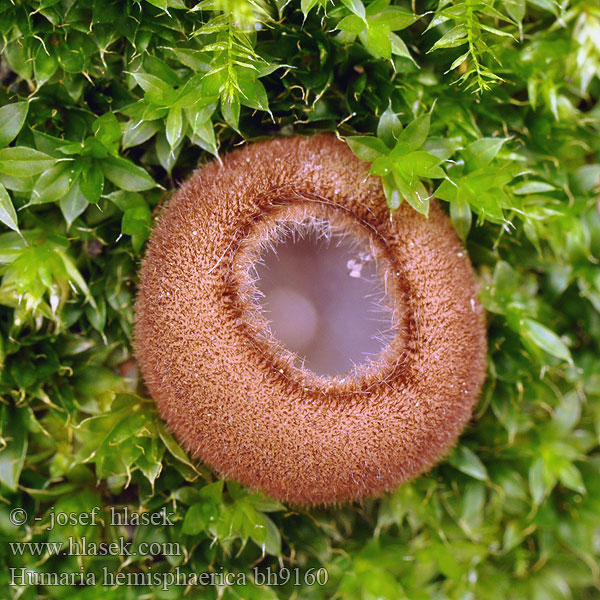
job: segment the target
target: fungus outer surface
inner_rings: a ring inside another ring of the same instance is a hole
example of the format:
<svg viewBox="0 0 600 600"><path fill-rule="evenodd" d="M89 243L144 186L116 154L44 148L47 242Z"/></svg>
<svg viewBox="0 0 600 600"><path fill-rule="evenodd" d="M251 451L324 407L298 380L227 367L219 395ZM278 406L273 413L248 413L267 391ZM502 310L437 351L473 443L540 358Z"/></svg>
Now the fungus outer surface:
<svg viewBox="0 0 600 600"><path fill-rule="evenodd" d="M135 347L142 374L160 412L180 442L195 457L213 466L218 472L279 499L296 504L322 505L378 496L430 468L450 450L470 416L486 374L486 346L484 317L469 259L443 210L433 201L428 219L404 203L390 215L379 179L368 176L368 166L353 155L347 145L328 134L311 137L293 137L249 145L195 171L167 203L152 234L142 266L136 306ZM332 227L368 243L376 256L389 302L398 309L393 314L397 333L380 355L343 376L320 376L298 365L297 358L275 339L255 299L256 286L251 273L253 265L282 222L303 223L312 218L326 219Z"/></svg>

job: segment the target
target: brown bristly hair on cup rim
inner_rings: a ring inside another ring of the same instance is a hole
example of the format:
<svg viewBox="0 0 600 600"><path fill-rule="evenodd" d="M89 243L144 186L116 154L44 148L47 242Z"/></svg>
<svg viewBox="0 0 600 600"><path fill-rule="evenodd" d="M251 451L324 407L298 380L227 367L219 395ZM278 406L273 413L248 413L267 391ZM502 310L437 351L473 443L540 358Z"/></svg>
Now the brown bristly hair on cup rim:
<svg viewBox="0 0 600 600"><path fill-rule="evenodd" d="M307 138L298 136L249 145L197 170L168 201L152 234L142 266L136 306L135 347L142 374L160 412L179 441L195 457L213 466L218 472L283 501L301 505L324 505L377 496L429 469L451 449L470 416L486 374L486 345L484 315L469 259L442 209L433 201L428 219L404 203L393 214L388 210L379 179L368 176L368 166L353 155L345 143L328 134ZM388 301L393 307L396 335L375 359L358 366L344 376L320 376L306 369L274 337L256 301L256 284L251 271L266 244L272 243L281 224L305 224L315 217L329 222L332 229L370 245L379 266Z"/></svg>

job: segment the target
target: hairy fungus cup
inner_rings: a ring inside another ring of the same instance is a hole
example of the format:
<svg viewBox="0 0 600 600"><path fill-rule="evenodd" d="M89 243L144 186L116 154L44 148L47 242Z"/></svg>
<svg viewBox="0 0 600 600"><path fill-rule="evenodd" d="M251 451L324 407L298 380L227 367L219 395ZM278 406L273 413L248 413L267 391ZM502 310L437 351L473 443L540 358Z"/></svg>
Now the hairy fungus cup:
<svg viewBox="0 0 600 600"><path fill-rule="evenodd" d="M170 199L153 231L141 269L136 309L135 348L144 379L168 425L186 449L221 473L284 501L308 505L330 504L376 496L425 471L449 451L468 420L484 379L486 346L483 311L476 297L476 285L469 260L444 212L433 202L427 219L405 203L390 215L379 179L367 175L368 167L332 135L275 139L245 147L196 171ZM320 376L304 368L273 335L257 302L253 266L267 243L272 243L281 223L302 224L313 218L325 219L337 230L368 243L377 259L386 294L395 311L396 336L375 359L358 366L344 376Z"/></svg>

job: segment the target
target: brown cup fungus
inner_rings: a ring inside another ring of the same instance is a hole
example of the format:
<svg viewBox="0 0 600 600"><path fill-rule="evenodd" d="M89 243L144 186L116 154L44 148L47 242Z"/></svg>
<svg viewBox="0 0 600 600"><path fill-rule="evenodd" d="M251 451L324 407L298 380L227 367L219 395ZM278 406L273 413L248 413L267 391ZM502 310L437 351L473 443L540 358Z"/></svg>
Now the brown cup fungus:
<svg viewBox="0 0 600 600"><path fill-rule="evenodd" d="M353 155L346 144L327 134L309 138L293 137L249 145L197 170L176 192L161 213L142 264L136 308L135 345L141 371L163 417L182 445L195 457L213 466L218 472L283 501L307 505L330 504L376 496L425 471L449 451L468 420L484 379L486 347L484 313L477 299L472 266L447 217L434 201L427 219L405 203L391 215L378 178L368 176L368 166ZM393 311L395 334L383 352L342 376L321 376L306 369L273 335L257 301L253 267L267 244L273 243L282 224L303 226L312 219L327 220L333 229L369 245L377 260L387 300Z"/></svg>

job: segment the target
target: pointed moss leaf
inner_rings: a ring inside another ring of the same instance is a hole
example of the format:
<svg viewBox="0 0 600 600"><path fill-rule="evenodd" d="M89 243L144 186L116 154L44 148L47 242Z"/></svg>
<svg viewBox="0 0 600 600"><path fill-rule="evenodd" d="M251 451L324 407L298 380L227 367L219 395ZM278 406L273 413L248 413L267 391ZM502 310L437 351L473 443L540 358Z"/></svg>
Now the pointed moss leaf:
<svg viewBox="0 0 600 600"><path fill-rule="evenodd" d="M521 543L524 536L523 535L519 528L518 522L514 521L510 521L507 525L503 537L503 552L507 552L511 550Z"/></svg>
<svg viewBox="0 0 600 600"><path fill-rule="evenodd" d="M484 30L494 34L501 37L507 37L515 39L514 38L514 36L510 33L481 23L480 25Z"/></svg>
<svg viewBox="0 0 600 600"><path fill-rule="evenodd" d="M211 120L210 119L216 109L218 102L214 101L209 104L191 107L185 109L186 119L194 131L197 123L204 123Z"/></svg>
<svg viewBox="0 0 600 600"><path fill-rule="evenodd" d="M402 203L403 199L399 191L395 185L393 175L386 175L388 176L382 177L382 181L384 192L388 206L392 212L393 211L397 210Z"/></svg>
<svg viewBox="0 0 600 600"><path fill-rule="evenodd" d="M538 102L538 91L539 81L534 77L530 77L527 81L527 87L529 103L534 111L537 108Z"/></svg>
<svg viewBox="0 0 600 600"><path fill-rule="evenodd" d="M526 6L526 0L505 0L506 11L511 18L515 21L520 23L525 16Z"/></svg>
<svg viewBox="0 0 600 600"><path fill-rule="evenodd" d="M95 307L88 303L85 307L85 313L92 326L99 332L103 333L106 322L106 302L103 297L99 297L96 302L97 306Z"/></svg>
<svg viewBox="0 0 600 600"><path fill-rule="evenodd" d="M519 195L535 194L539 194L547 192L555 191L556 187L552 185L542 181L526 181L518 184L512 187L513 193Z"/></svg>
<svg viewBox="0 0 600 600"><path fill-rule="evenodd" d="M123 131L122 145L123 149L136 146L143 143L152 137L161 127L159 121L146 121L132 120L128 122Z"/></svg>
<svg viewBox="0 0 600 600"><path fill-rule="evenodd" d="M109 153L113 154L117 154L118 146L118 141L115 141L111 147L107 147L104 143L93 137L87 137L84 143L85 149L82 154L91 156L92 158L102 159L107 157Z"/></svg>
<svg viewBox="0 0 600 600"><path fill-rule="evenodd" d="M421 16L398 6L391 6L383 7L384 3L374 2L367 7L367 19L371 22L383 22L387 23L392 31L402 30L416 22Z"/></svg>
<svg viewBox="0 0 600 600"><path fill-rule="evenodd" d="M92 160L89 165L83 168L79 180L79 187L81 192L87 201L91 203L97 203L102 194L104 186L104 174L97 160Z"/></svg>
<svg viewBox="0 0 600 600"><path fill-rule="evenodd" d="M400 143L407 145L409 150L415 150L421 147L425 143L430 127L430 122L431 114L427 113L417 118L407 125L398 138Z"/></svg>
<svg viewBox="0 0 600 600"><path fill-rule="evenodd" d="M38 174L49 168L56 162L54 158L31 148L18 146L0 149L0 173L5 173L13 177L27 177Z"/></svg>
<svg viewBox="0 0 600 600"><path fill-rule="evenodd" d="M368 18L373 19L382 14L382 12L389 10L390 0L374 0L370 2L366 8L366 14Z"/></svg>
<svg viewBox="0 0 600 600"><path fill-rule="evenodd" d="M58 152L66 156L72 157L74 156L83 155L84 151L86 148L86 143L72 142L74 143L67 143L57 148ZM103 155L106 156L108 151L101 145L100 145L103 150ZM95 140L96 144L94 145L100 144Z"/></svg>
<svg viewBox="0 0 600 600"><path fill-rule="evenodd" d="M199 35L206 35L214 33L226 31L229 25L229 14L224 14L213 17L208 23L204 24L199 31ZM203 0L190 10L195 11L204 9L208 9L210 10L215 8L216 3L211 0Z"/></svg>
<svg viewBox="0 0 600 600"><path fill-rule="evenodd" d="M162 445L156 437L151 438L144 438L138 439L137 444L143 448L143 453L136 461L136 465L140 470L151 485L154 491L154 484L156 480L161 473L163 468L162 459L165 450L164 445ZM101 333L103 329L98 329Z"/></svg>
<svg viewBox="0 0 600 600"><path fill-rule="evenodd" d="M228 492L232 499L236 500L243 499L247 498L249 494L248 495L248 490L239 483L230 479L227 483L227 488Z"/></svg>
<svg viewBox="0 0 600 600"><path fill-rule="evenodd" d="M457 197L456 200L450 203L450 217L456 231L462 241L465 241L470 230L472 221L472 212L469 204L463 197Z"/></svg>
<svg viewBox="0 0 600 600"><path fill-rule="evenodd" d="M210 82L210 78L206 78L204 71L189 78L183 87L179 90L177 100L173 103L172 108L192 108L199 110L215 101L215 95L218 94L218 88L210 90L213 92L208 94L207 87L212 87L206 82Z"/></svg>
<svg viewBox="0 0 600 600"><path fill-rule="evenodd" d="M448 179L445 179L435 191L435 196L440 199L451 203L455 202L458 196L458 188L456 184Z"/></svg>
<svg viewBox="0 0 600 600"><path fill-rule="evenodd" d="M508 302L511 297L517 292L519 283L517 271L508 263L506 261L498 260L495 266L493 276L493 283L495 290L495 294L497 298L503 301Z"/></svg>
<svg viewBox="0 0 600 600"><path fill-rule="evenodd" d="M186 512L181 532L188 535L196 535L204 531L210 522L216 520L220 513L220 506L216 503L205 502L193 504Z"/></svg>
<svg viewBox="0 0 600 600"><path fill-rule="evenodd" d="M0 173L0 182L4 185L6 189L25 194L25 195L30 194L33 188L35 181L34 177L28 177L22 178L12 177L8 175Z"/></svg>
<svg viewBox="0 0 600 600"><path fill-rule="evenodd" d="M508 202L506 195L500 188L486 188L486 184L489 184L490 179L486 177L475 177L477 178L464 177L459 182L459 187L458 194L468 199L474 209L486 218L499 222L503 222L503 203Z"/></svg>
<svg viewBox="0 0 600 600"><path fill-rule="evenodd" d="M582 478L581 473L577 467L571 463L567 462L562 466L558 472L559 481L566 487L574 491L583 494L587 492Z"/></svg>
<svg viewBox="0 0 600 600"><path fill-rule="evenodd" d="M217 144L212 121L211 122L210 118L202 122L194 122L193 127L193 133L190 141L216 156L218 155Z"/></svg>
<svg viewBox="0 0 600 600"><path fill-rule="evenodd" d="M358 34L364 30L366 26L365 21L359 17L353 14L351 14L343 18L337 25L338 29L354 34Z"/></svg>
<svg viewBox="0 0 600 600"><path fill-rule="evenodd" d="M202 98L208 98L212 99L208 103L215 101L218 97L222 88L225 83L225 73L223 69L215 70L214 69L202 76L200 90Z"/></svg>
<svg viewBox="0 0 600 600"><path fill-rule="evenodd" d="M571 356L567 347L558 335L548 328L540 323L532 319L524 319L521 326L521 334L531 341L537 346L546 352L560 359L572 362Z"/></svg>
<svg viewBox="0 0 600 600"><path fill-rule="evenodd" d="M439 167L440 159L434 155L424 151L415 151L409 153L402 158L396 166L403 171L408 172L419 177L432 178L445 178L445 172Z"/></svg>
<svg viewBox="0 0 600 600"><path fill-rule="evenodd" d="M558 16L558 11L559 5L553 0L530 0L531 4L535 5L542 9L552 13Z"/></svg>
<svg viewBox="0 0 600 600"><path fill-rule="evenodd" d="M97 118L93 124L92 128L96 139L101 142L104 147L113 153L118 149L118 145L121 137L121 129L118 121L113 112L108 112Z"/></svg>
<svg viewBox="0 0 600 600"><path fill-rule="evenodd" d="M71 188L74 182L74 165L73 161L61 161L53 167L44 172L38 179L34 187L31 197L31 202L35 204L52 202L56 202L62 199Z"/></svg>
<svg viewBox="0 0 600 600"><path fill-rule="evenodd" d="M109 156L101 162L102 170L105 176L117 187L127 191L142 191L150 189L157 185L147 171L128 160L120 157Z"/></svg>
<svg viewBox="0 0 600 600"><path fill-rule="evenodd" d="M222 501L222 497L224 486L224 479L220 479L213 483L206 485L199 490L199 497L208 502L218 504Z"/></svg>
<svg viewBox="0 0 600 600"><path fill-rule="evenodd" d="M179 444L175 440L161 420L157 424L157 428L159 435L165 446L171 455L180 462L193 471L195 480L200 473L194 464L190 460Z"/></svg>
<svg viewBox="0 0 600 600"><path fill-rule="evenodd" d="M438 157L442 161L448 160L461 146L461 142L460 138L453 138L429 137L422 146L423 150Z"/></svg>
<svg viewBox="0 0 600 600"><path fill-rule="evenodd" d="M0 108L0 148L5 146L15 138L23 126L27 115L29 105L28 102L17 102L19 103L8 104Z"/></svg>
<svg viewBox="0 0 600 600"><path fill-rule="evenodd" d="M389 59L391 58L392 50L392 44L390 38L390 26L386 23L370 23L366 32L366 37L364 30L360 35L362 41L369 52L378 58Z"/></svg>
<svg viewBox="0 0 600 600"><path fill-rule="evenodd" d="M558 427L561 432L565 434L573 430L579 421L581 414L581 402L578 393L575 391L571 391L564 395L554 413L553 421Z"/></svg>
<svg viewBox="0 0 600 600"><path fill-rule="evenodd" d="M428 52L430 52L444 48L453 48L461 45L467 42L468 28L463 25L457 25L446 33L438 40L435 43Z"/></svg>
<svg viewBox="0 0 600 600"><path fill-rule="evenodd" d="M1 436L6 444L0 450L0 482L4 484L9 490L16 491L22 469L23 469L27 449L28 437L27 429L23 420L25 410L3 404L0 413Z"/></svg>
<svg viewBox="0 0 600 600"><path fill-rule="evenodd" d="M222 98L221 101L221 112L226 123L235 130L238 131L239 126L240 106L240 102L237 92L230 99Z"/></svg>
<svg viewBox="0 0 600 600"><path fill-rule="evenodd" d="M211 523L216 522L221 512L221 506L224 481L220 480L211 484L205 486L199 490L198 496L201 501L190 506L186 513L182 528L182 533L192 535L196 535L202 532Z"/></svg>
<svg viewBox="0 0 600 600"><path fill-rule="evenodd" d="M266 533L263 544L264 550L267 554L274 556L280 556L282 551L281 544L281 533L279 529L272 520L271 518L266 515L262 514L262 518L266 527Z"/></svg>
<svg viewBox="0 0 600 600"><path fill-rule="evenodd" d="M381 155L374 160L371 166L370 171L371 174L379 176L384 176L389 174L394 165L394 161L387 155Z"/></svg>
<svg viewBox="0 0 600 600"><path fill-rule="evenodd" d="M388 152L388 149L382 140L378 138L367 136L352 136L350 137L346 137L345 139L353 153L361 159L368 162L372 162L378 157Z"/></svg>
<svg viewBox="0 0 600 600"><path fill-rule="evenodd" d="M136 118L140 118L143 120L154 120L161 119L167 116L168 112L168 108L164 107L158 107L152 104L147 104L141 114L135 114Z"/></svg>
<svg viewBox="0 0 600 600"><path fill-rule="evenodd" d="M146 206L146 202L141 194L132 192L127 192L122 190L118 190L107 195L106 197L118 207L123 213L129 208L136 206Z"/></svg>
<svg viewBox="0 0 600 600"><path fill-rule="evenodd" d="M33 129L32 133L35 143L35 147L40 151L51 156L59 156L61 149L65 144L65 140L47 134Z"/></svg>
<svg viewBox="0 0 600 600"><path fill-rule="evenodd" d="M507 138L481 138L468 145L463 153L465 161L470 170L475 170L486 166L496 157L502 146L507 140Z"/></svg>
<svg viewBox="0 0 600 600"><path fill-rule="evenodd" d="M258 79L244 78L239 77L240 91L240 103L251 108L269 111L268 99L266 91L262 83Z"/></svg>
<svg viewBox="0 0 600 600"><path fill-rule="evenodd" d="M573 176L578 185L584 191L592 191L597 185L598 181L600 181L600 164L587 164L578 168Z"/></svg>
<svg viewBox="0 0 600 600"><path fill-rule="evenodd" d="M428 137L423 145L422 149L438 157L441 161L445 161L451 157L455 152L461 148L461 139L457 137L453 138L432 137Z"/></svg>
<svg viewBox="0 0 600 600"><path fill-rule="evenodd" d="M3 60L5 60L9 67L21 77L26 80L30 80L32 73L32 67L29 54L29 45L25 43L20 39L15 39L8 44L4 43L3 54Z"/></svg>
<svg viewBox="0 0 600 600"><path fill-rule="evenodd" d="M259 546L265 545L267 534L266 516L256 510L256 509L244 499L236 503L236 519L242 538L250 538Z"/></svg>
<svg viewBox="0 0 600 600"><path fill-rule="evenodd" d="M13 205L10 197L5 187L0 182L0 221L5 225L11 229L18 232L19 230L16 212Z"/></svg>
<svg viewBox="0 0 600 600"><path fill-rule="evenodd" d="M140 235L147 236L149 232L151 220L151 214L149 208L145 206L135 206L126 210L123 216L121 229L123 234L130 235Z"/></svg>
<svg viewBox="0 0 600 600"><path fill-rule="evenodd" d="M182 149L183 144L179 143L175 148L171 148L164 132L160 132L156 137L155 146L157 156L162 167L170 174L177 160Z"/></svg>
<svg viewBox="0 0 600 600"><path fill-rule="evenodd" d="M161 103L165 95L171 91L171 86L158 77L156 76L139 71L137 72L131 73L137 84L147 93L148 97L152 102Z"/></svg>
<svg viewBox="0 0 600 600"><path fill-rule="evenodd" d="M95 302L90 293L89 289L85 280L70 257L63 251L57 251L57 252L62 260L64 268L68 276L71 281L71 285L74 285L79 288L86 298L86 301L95 306Z"/></svg>
<svg viewBox="0 0 600 600"><path fill-rule="evenodd" d="M547 494L552 488L554 484L551 476L547 471L542 457L539 457L534 461L529 470L529 487L532 499L535 505L540 505Z"/></svg>
<svg viewBox="0 0 600 600"><path fill-rule="evenodd" d="M420 182L405 193L405 199L415 210L427 217L429 213L430 204L430 200L423 185Z"/></svg>
<svg viewBox="0 0 600 600"><path fill-rule="evenodd" d="M395 169L392 171L394 184L403 198L416 210L423 215L428 216L430 203L430 200L422 183L417 179L413 178L409 179L402 173Z"/></svg>
<svg viewBox="0 0 600 600"><path fill-rule="evenodd" d="M70 74L80 74L85 67L86 59L82 46L80 44L74 43L68 44L66 42L55 47L55 51L60 65L64 71ZM77 99L80 92L77 89L74 85L74 89L70 90L71 94L74 99Z"/></svg>
<svg viewBox="0 0 600 600"><path fill-rule="evenodd" d="M260 493L258 493L248 497L248 501L260 512L274 512L286 510L286 507L282 503L271 498L267 497Z"/></svg>
<svg viewBox="0 0 600 600"><path fill-rule="evenodd" d="M50 80L50 79L58 69L58 62L57 57L50 53L41 45L34 60L34 75L37 85L40 87Z"/></svg>
<svg viewBox="0 0 600 600"><path fill-rule="evenodd" d="M171 148L175 147L180 140L183 122L182 115L182 110L179 108L171 108L169 111L166 122L166 136Z"/></svg>
<svg viewBox="0 0 600 600"><path fill-rule="evenodd" d="M488 480L488 474L485 467L479 458L471 449L463 445L457 446L457 448L449 458L448 462L453 466L462 472L476 479L483 481Z"/></svg>
<svg viewBox="0 0 600 600"><path fill-rule="evenodd" d="M169 15L168 11L169 5L168 0L145 0L148 2L152 5L164 11Z"/></svg>
<svg viewBox="0 0 600 600"><path fill-rule="evenodd" d="M461 520L470 527L474 529L479 527L483 520L483 513L486 502L486 485L482 482L478 481L467 483L463 497L463 509L461 515Z"/></svg>
<svg viewBox="0 0 600 600"><path fill-rule="evenodd" d="M395 144L402 131L402 125L396 114L395 114L390 105L382 114L379 120L377 128L377 136L390 148L394 147Z"/></svg>
<svg viewBox="0 0 600 600"><path fill-rule="evenodd" d="M470 53L466 52L454 60L450 67L445 72L445 74L457 68L465 62L470 55Z"/></svg>
<svg viewBox="0 0 600 600"><path fill-rule="evenodd" d="M74 220L83 213L88 206L88 201L81 191L79 183L81 179L81 175L79 180L73 185L68 193L60 199L59 204L61 210L67 224L67 229L69 229Z"/></svg>
<svg viewBox="0 0 600 600"><path fill-rule="evenodd" d="M305 18L309 13L313 7L317 4L318 0L301 0L301 10Z"/></svg>
<svg viewBox="0 0 600 600"><path fill-rule="evenodd" d="M404 41L397 35L393 33L389 33L389 37L391 44L391 48L392 54L406 58L410 60L417 66L418 66L416 62L410 53Z"/></svg>
<svg viewBox="0 0 600 600"><path fill-rule="evenodd" d="M356 15L362 19L365 19L366 15L365 7L361 0L342 0L342 2L352 13Z"/></svg>

